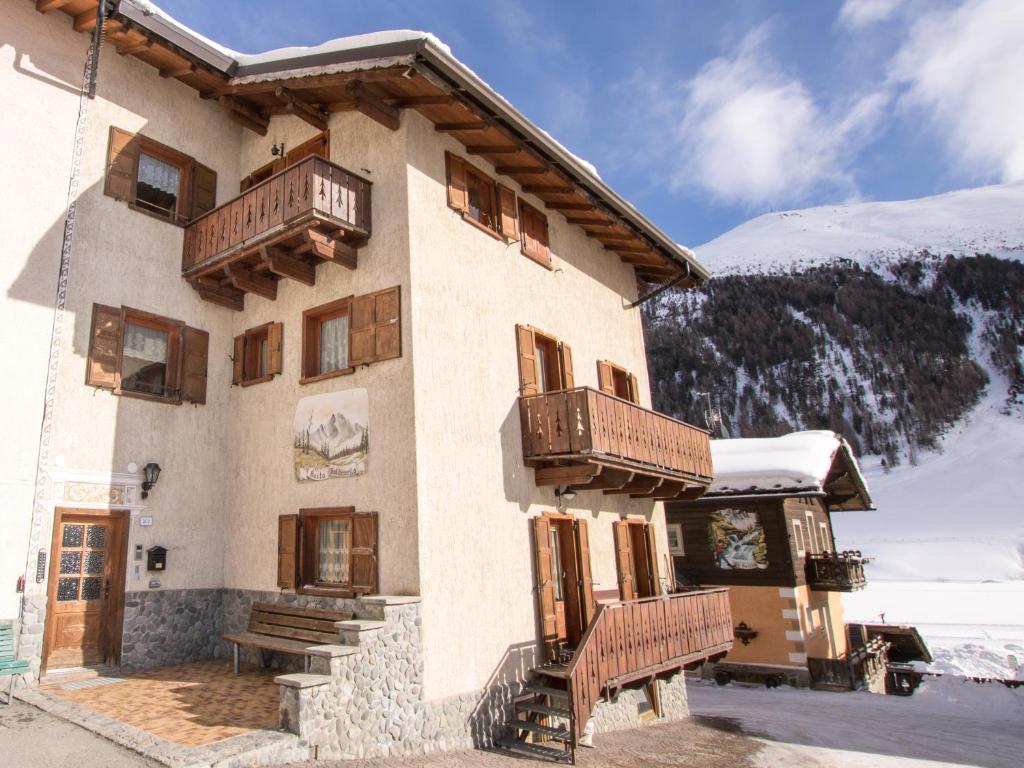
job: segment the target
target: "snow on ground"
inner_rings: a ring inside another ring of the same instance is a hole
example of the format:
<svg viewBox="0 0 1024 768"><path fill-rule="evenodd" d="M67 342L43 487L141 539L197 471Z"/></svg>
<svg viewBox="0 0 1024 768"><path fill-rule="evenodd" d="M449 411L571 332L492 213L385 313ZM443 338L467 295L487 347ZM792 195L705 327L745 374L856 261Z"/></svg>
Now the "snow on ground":
<svg viewBox="0 0 1024 768"><path fill-rule="evenodd" d="M856 203L766 214L755 218L695 249L698 257L713 273L722 274L752 271L768 271L797 269L841 258L866 259L915 253L925 249L938 254L987 252L1024 259L1024 182L957 191L916 200Z"/></svg>
<svg viewBox="0 0 1024 768"><path fill-rule="evenodd" d="M786 688L769 689L730 685L722 688L706 682L688 682L690 714L733 719L746 732L756 736L766 747L754 757L755 763L768 768L918 768L960 765L981 766L985 768L1019 768L1024 762L1024 688L1012 690L1000 685L981 685L952 678L928 679L911 698L863 693L835 693Z"/></svg>

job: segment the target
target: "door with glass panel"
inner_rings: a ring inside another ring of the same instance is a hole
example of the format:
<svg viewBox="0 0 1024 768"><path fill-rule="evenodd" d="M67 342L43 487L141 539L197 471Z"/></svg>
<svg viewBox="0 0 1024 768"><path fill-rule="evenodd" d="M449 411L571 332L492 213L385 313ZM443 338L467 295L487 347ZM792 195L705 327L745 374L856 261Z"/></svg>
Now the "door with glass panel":
<svg viewBox="0 0 1024 768"><path fill-rule="evenodd" d="M116 662L119 648L124 582L124 516L116 513L82 514L73 510L58 510L56 514L48 590L48 605L44 643L44 667L50 669Z"/></svg>

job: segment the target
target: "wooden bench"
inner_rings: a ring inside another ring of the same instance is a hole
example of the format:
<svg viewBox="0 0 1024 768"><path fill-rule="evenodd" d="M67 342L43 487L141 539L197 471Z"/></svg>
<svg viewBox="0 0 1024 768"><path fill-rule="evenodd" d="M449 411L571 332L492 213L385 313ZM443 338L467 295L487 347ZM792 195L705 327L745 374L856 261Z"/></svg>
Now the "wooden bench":
<svg viewBox="0 0 1024 768"><path fill-rule="evenodd" d="M313 646L337 644L339 639L335 622L351 620L353 616L350 612L266 603L255 603L252 608L247 632L223 635L223 639L233 644L234 673L239 674L239 646L248 646L260 649L261 666L265 666L263 652L268 651L300 655L304 656L304 670L308 672L310 664L310 655L307 651Z"/></svg>
<svg viewBox="0 0 1024 768"><path fill-rule="evenodd" d="M29 674L30 670L29 661L16 658L14 648L13 625L10 621L0 623L0 677L7 676L11 677L7 698L7 705L12 704L14 683L17 676Z"/></svg>

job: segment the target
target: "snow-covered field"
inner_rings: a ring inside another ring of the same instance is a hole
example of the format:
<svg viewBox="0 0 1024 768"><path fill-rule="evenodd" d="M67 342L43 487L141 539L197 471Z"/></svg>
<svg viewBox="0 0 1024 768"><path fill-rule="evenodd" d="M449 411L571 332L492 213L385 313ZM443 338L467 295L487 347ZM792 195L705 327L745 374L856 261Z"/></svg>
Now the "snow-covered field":
<svg viewBox="0 0 1024 768"><path fill-rule="evenodd" d="M948 677L928 679L911 698L861 693L834 693L786 688L767 689L732 685L720 688L711 683L689 681L688 690L691 714L735 719L745 732L757 736L766 747L753 757L756 764L768 768L936 768L940 766L981 766L985 768L1019 768L1024 762L1024 688L1012 690L1000 685L982 685Z"/></svg>
<svg viewBox="0 0 1024 768"><path fill-rule="evenodd" d="M987 252L1008 257L1024 258L1024 181L957 191L916 200L855 203L765 214L746 222L695 250L698 258L715 274L798 269L840 258L863 258L894 257L928 250L935 254Z"/></svg>

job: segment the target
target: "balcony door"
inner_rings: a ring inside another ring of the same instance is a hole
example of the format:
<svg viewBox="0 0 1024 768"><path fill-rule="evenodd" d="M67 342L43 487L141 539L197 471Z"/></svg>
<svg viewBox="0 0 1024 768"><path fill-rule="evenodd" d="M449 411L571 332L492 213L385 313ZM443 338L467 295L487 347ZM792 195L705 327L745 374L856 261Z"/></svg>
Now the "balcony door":
<svg viewBox="0 0 1024 768"><path fill-rule="evenodd" d="M625 519L614 523L614 529L620 596L623 601L657 596L662 594L655 541L654 526L642 520Z"/></svg>
<svg viewBox="0 0 1024 768"><path fill-rule="evenodd" d="M594 615L595 607L591 569L587 523L570 515L546 514L533 519L536 586L542 640L551 658L557 658L560 650L570 651L576 647Z"/></svg>
<svg viewBox="0 0 1024 768"><path fill-rule="evenodd" d="M53 669L116 662L119 654L125 573L126 544L125 513L56 509L49 576L47 612L44 639L44 668Z"/></svg>
<svg viewBox="0 0 1024 768"><path fill-rule="evenodd" d="M290 167L313 155L329 159L330 151L329 131L325 131L285 152L284 156L279 156L274 160L260 167L240 181L240 192L244 192L253 186Z"/></svg>

